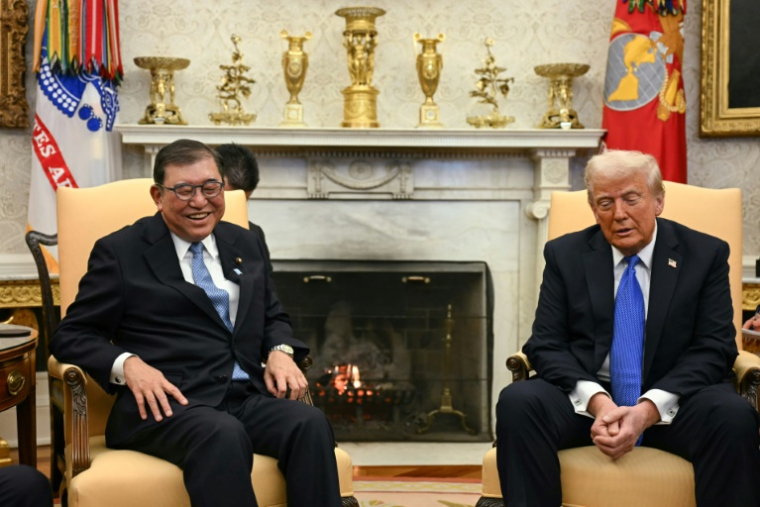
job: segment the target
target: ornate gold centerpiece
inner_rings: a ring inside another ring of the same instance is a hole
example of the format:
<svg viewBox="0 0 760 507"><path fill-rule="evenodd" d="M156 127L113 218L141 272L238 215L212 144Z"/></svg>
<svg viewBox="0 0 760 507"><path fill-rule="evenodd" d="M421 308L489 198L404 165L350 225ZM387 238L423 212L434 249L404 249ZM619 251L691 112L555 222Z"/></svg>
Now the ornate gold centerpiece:
<svg viewBox="0 0 760 507"><path fill-rule="evenodd" d="M343 33L343 44L347 51L348 68L352 84L343 90L344 100L344 119L341 123L341 127L366 128L377 128L381 125L377 120L377 103L376 99L379 92L372 84L374 69L374 51L377 44L377 32L375 28L375 19L385 14L384 10L372 7L348 7L337 10L335 14L346 19L346 28Z"/></svg>
<svg viewBox="0 0 760 507"><path fill-rule="evenodd" d="M250 71L250 67L242 63L243 56L238 47L238 43L242 40L240 36L234 34L230 37L235 49L232 54L232 65L219 65L220 69L224 71L220 84L215 87L218 91L217 97L222 108L221 112L208 114L210 119L216 126L222 123L233 125L247 125L256 120L256 114L245 113L240 99L241 95L246 98L250 96L251 90L249 85L255 83L253 79L246 76L246 72Z"/></svg>
<svg viewBox="0 0 760 507"><path fill-rule="evenodd" d="M484 61L484 67L476 69L475 73L480 76L476 84L476 89L470 92L470 96L479 98L478 103L488 104L492 106L492 111L489 115L468 117L467 122L477 128L487 127L494 128L503 128L508 124L514 122L514 117L501 115L499 111L499 106L496 98L500 93L505 99L509 91L509 84L513 82L515 78L499 78L500 73L506 72L506 68L498 67L490 48L494 45L494 40L488 36L484 42L488 55Z"/></svg>
<svg viewBox="0 0 760 507"><path fill-rule="evenodd" d="M548 99L549 109L544 115L539 128L546 128L581 129L585 127L579 122L577 113L573 108L572 103L573 93L572 89L573 79L586 73L589 69L589 65L572 63L559 63L535 66L534 70L537 75L550 79Z"/></svg>
<svg viewBox="0 0 760 507"><path fill-rule="evenodd" d="M138 121L139 124L159 124L186 125L181 113L179 106L175 105L175 93L174 72L188 67L191 61L184 58L162 57L135 57L134 62L138 67L151 71L150 103L146 108L143 118Z"/></svg>
<svg viewBox="0 0 760 507"><path fill-rule="evenodd" d="M285 81L288 90L290 94L290 98L285 108L284 119L280 126L299 127L305 127L306 125L303 120L303 107L299 101L298 96L304 83L309 61L308 54L304 52L303 46L305 41L309 40L312 36L311 32L306 32L304 36L290 36L286 30L282 30L280 36L288 41L288 49L283 53L282 60Z"/></svg>
<svg viewBox="0 0 760 507"><path fill-rule="evenodd" d="M443 65L442 55L436 52L437 44L445 41L445 35L440 32L437 38L422 39L420 33L414 33L414 40L422 45L422 51L417 54L416 65L419 81L426 98L424 103L420 106L420 122L417 128L442 128L438 106L433 100L433 96L437 89L440 79L440 75Z"/></svg>

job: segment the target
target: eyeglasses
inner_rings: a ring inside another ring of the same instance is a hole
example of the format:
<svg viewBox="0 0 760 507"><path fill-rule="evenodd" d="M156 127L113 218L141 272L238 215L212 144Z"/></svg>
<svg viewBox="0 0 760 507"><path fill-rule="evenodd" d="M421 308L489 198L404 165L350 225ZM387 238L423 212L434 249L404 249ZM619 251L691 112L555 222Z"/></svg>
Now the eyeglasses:
<svg viewBox="0 0 760 507"><path fill-rule="evenodd" d="M159 183L157 185L167 190L172 191L181 201L190 201L195 195L197 189L201 189L201 192L205 198L212 199L220 194L224 185L223 183L215 180L210 180L198 185L194 185L187 183L178 184L173 187L167 187Z"/></svg>

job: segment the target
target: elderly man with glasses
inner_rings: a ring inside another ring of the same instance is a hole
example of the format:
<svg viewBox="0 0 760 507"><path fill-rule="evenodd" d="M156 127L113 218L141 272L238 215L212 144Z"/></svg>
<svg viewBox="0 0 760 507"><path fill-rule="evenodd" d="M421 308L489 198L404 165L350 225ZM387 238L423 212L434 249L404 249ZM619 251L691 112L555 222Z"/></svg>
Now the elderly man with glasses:
<svg viewBox="0 0 760 507"><path fill-rule="evenodd" d="M332 432L322 411L294 401L305 393L308 383L294 362L307 356L307 346L293 338L289 319L273 291L262 243L256 234L221 220L225 211L223 167L216 152L198 141L179 140L161 149L156 157L151 195L159 212L98 241L92 250L87 272L80 284L79 292L51 342L51 351L60 360L80 365L108 392L118 395L106 427L106 442L109 447L138 450L170 461L184 469L184 480L193 506L257 506L250 478L254 453L276 457L286 479L289 505L341 506Z"/></svg>

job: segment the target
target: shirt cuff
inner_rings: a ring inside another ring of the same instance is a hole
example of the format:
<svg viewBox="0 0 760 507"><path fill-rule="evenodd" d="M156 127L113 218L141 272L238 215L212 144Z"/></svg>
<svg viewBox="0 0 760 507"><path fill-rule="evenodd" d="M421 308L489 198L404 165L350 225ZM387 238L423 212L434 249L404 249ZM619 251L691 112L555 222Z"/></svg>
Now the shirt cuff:
<svg viewBox="0 0 760 507"><path fill-rule="evenodd" d="M124 362L130 357L136 355L128 352L125 352L118 356L116 360L114 361L111 372L110 381L111 383L119 385L126 385L126 381L124 373Z"/></svg>
<svg viewBox="0 0 760 507"><path fill-rule="evenodd" d="M568 395L571 402L576 413L585 416L592 418L596 417L587 410L588 404L593 396L599 393L603 393L609 397L611 397L607 391L599 384L595 382L584 380L578 380L575 387Z"/></svg>
<svg viewBox="0 0 760 507"><path fill-rule="evenodd" d="M646 399L652 402L656 407L660 415L660 420L655 425L667 425L671 424L679 409L679 404L680 396L660 389L651 389L640 397L637 401L639 403Z"/></svg>

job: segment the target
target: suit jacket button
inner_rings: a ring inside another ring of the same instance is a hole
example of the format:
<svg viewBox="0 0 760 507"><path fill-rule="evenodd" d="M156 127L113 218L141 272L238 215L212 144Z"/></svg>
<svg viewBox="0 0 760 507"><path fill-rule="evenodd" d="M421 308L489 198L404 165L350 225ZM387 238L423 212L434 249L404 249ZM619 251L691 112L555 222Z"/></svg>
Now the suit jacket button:
<svg viewBox="0 0 760 507"><path fill-rule="evenodd" d="M228 380L228 376L226 375L220 375L216 377L217 382L220 383L224 383Z"/></svg>

